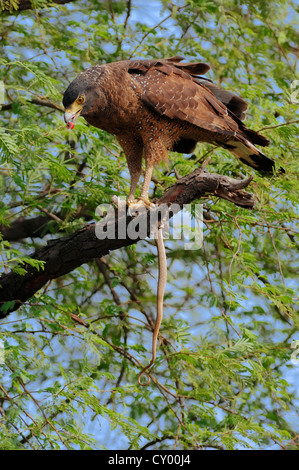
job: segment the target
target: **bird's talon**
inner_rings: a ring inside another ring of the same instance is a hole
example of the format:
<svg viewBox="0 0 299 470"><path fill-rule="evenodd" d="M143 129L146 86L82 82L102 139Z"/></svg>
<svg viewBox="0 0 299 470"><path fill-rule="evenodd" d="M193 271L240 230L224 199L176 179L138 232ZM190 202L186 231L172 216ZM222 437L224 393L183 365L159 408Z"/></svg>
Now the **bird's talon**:
<svg viewBox="0 0 299 470"><path fill-rule="evenodd" d="M140 196L138 199L130 200L127 201L128 212L132 217L132 214L140 212L140 210L145 209L143 208L149 209L152 207L156 206L148 200L148 198Z"/></svg>
<svg viewBox="0 0 299 470"><path fill-rule="evenodd" d="M148 209L155 206L155 204L151 202L150 202L148 198L144 196L140 196L139 198L138 196L138 201L142 202L144 206Z"/></svg>

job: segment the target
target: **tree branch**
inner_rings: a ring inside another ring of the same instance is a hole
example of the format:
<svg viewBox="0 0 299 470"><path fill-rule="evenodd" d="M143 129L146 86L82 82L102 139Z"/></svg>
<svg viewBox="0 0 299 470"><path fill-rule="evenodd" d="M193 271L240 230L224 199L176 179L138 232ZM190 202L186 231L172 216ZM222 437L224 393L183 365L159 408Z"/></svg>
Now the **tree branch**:
<svg viewBox="0 0 299 470"><path fill-rule="evenodd" d="M120 217L100 223L103 231L104 228L109 232L118 234L119 227L126 227L124 238L117 237L100 239L97 232L98 224L90 224L71 234L51 241L31 255L32 259L44 261L44 270L38 270L29 265L24 266L27 272L24 276L13 272L3 275L0 279L0 305L13 300L14 304L0 314L0 318L4 318L11 312L16 310L50 280L55 279L68 273L85 263L108 254L112 251L134 244L140 240L145 238L154 231L156 222L154 217L151 217L151 210L147 210L134 218L135 225L139 222L142 227L147 227L145 235L134 240L129 235L127 228L134 219L126 212ZM242 190L249 185L252 178L244 180L236 180L225 176L208 173L203 173L203 169L196 169L194 172L184 177L168 190L157 203L158 208L162 206L168 210L170 204L177 204L181 209L184 204L189 204L195 199L211 194L232 202L237 205L250 209L254 207L254 195ZM173 215L170 208L169 218Z"/></svg>
<svg viewBox="0 0 299 470"><path fill-rule="evenodd" d="M60 105L46 98L33 98L27 102L34 104L41 106L43 106L58 110L62 112L64 111L64 108ZM13 103L10 103L6 104L0 105L0 111L6 111L12 109L13 105Z"/></svg>
<svg viewBox="0 0 299 470"><path fill-rule="evenodd" d="M65 220L66 214L63 212L59 212L52 215L46 212L41 208L45 213L45 215L41 215L27 219L23 216L16 219L8 226L4 225L0 225L0 232L2 235L3 239L12 242L21 240L25 238L41 238L50 233L56 233L59 231L62 233L64 229L61 230L58 220ZM84 207L82 207L77 210L76 214L73 215L72 220L75 220L81 218L87 222L93 219L91 213ZM57 217L57 219L53 221L53 216Z"/></svg>

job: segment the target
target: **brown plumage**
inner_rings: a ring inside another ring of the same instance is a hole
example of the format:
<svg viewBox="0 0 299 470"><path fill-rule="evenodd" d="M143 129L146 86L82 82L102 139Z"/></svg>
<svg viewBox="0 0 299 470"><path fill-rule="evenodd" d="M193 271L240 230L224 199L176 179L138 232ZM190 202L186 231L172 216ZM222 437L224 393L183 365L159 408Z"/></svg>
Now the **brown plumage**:
<svg viewBox="0 0 299 470"><path fill-rule="evenodd" d="M191 154L197 142L207 142L219 145L229 150L244 163L262 172L273 173L274 161L265 156L254 145L266 146L270 143L265 137L246 127L243 122L247 105L243 99L226 90L219 88L209 80L199 76L209 71L209 66L202 63L182 63L183 57L173 57L168 59L154 60L129 60L90 67L77 76L64 93L63 102L66 109L65 120L69 126L79 114L89 123L115 135L125 152L131 177L129 201L133 200L141 172L142 156L145 160L146 168L141 197L147 200L149 187L154 164L166 159L169 150Z"/></svg>

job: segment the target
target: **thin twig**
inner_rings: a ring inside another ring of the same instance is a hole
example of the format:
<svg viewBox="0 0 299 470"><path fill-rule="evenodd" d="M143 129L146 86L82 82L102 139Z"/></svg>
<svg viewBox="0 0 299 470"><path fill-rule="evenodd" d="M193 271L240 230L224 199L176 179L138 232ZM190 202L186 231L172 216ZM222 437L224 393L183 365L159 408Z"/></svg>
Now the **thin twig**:
<svg viewBox="0 0 299 470"><path fill-rule="evenodd" d="M169 15L162 20L156 25L145 33L140 40L133 51L129 57L131 59L134 55L139 47L150 33L161 26L162 24L170 18L172 17L173 13L170 13ZM188 6L189 5L183 5L185 6L178 7L176 11L180 11Z"/></svg>
<svg viewBox="0 0 299 470"><path fill-rule="evenodd" d="M256 132L260 132L264 130L272 129L277 128L288 125L292 124L299 123L299 119L296 120L292 121L291 121L284 123L272 126L266 126L262 128L261 128Z"/></svg>

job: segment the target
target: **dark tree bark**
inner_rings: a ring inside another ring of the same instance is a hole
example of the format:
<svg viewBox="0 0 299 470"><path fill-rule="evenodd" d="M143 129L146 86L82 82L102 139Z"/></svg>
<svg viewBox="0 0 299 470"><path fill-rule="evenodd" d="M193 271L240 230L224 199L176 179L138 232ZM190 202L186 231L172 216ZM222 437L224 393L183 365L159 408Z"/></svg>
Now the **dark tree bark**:
<svg viewBox="0 0 299 470"><path fill-rule="evenodd" d="M18 0L19 5L17 10L12 10L10 4L9 0L4 0L2 6L2 10L12 12L17 11L30 9L34 9L34 1L28 0ZM72 2L76 0L54 0L48 2L47 6L51 6L51 4L64 4Z"/></svg>
<svg viewBox="0 0 299 470"><path fill-rule="evenodd" d="M56 223L47 215L41 215L36 217L28 219L24 217L20 217L13 221L10 226L0 226L0 231L4 239L10 241L17 241L25 238L32 237L42 237L46 234L50 232L49 222Z"/></svg>
<svg viewBox="0 0 299 470"><path fill-rule="evenodd" d="M157 227L153 226L150 209L134 218L134 223L139 222L142 226L146 226L146 232L143 237L135 239L130 238L127 232L124 238L109 238L99 239L97 235L97 224L90 224L71 234L51 241L31 255L33 259L44 261L44 270L38 270L29 265L25 266L27 272L24 276L13 272L3 275L0 279L0 306L9 301L15 302L4 312L0 313L0 318L4 318L11 312L17 309L47 283L50 279L55 279L68 273L85 263L89 262L94 259L106 255L111 251L134 244L154 231ZM244 180L237 180L221 175L206 173L201 169L197 169L192 173L181 179L165 193L157 203L157 208L161 209L162 204L166 211L171 204L176 204L180 207L191 202L196 199L210 194L220 197L240 206L250 209L254 208L254 195L242 190L248 186L252 178ZM119 220L111 219L102 223L101 228L105 227L113 232L118 233L118 226L123 223L127 229L133 218L125 212Z"/></svg>
<svg viewBox="0 0 299 470"><path fill-rule="evenodd" d="M59 223L52 218L51 215L40 215L32 218L19 217L12 222L10 226L0 226L0 231L2 235L3 239L10 241L10 242L17 241L27 238L41 238L50 233L57 233L59 230ZM72 220L83 218L87 222L93 218L87 211L79 210ZM62 220L65 220L65 214L59 212L54 214L57 217Z"/></svg>

